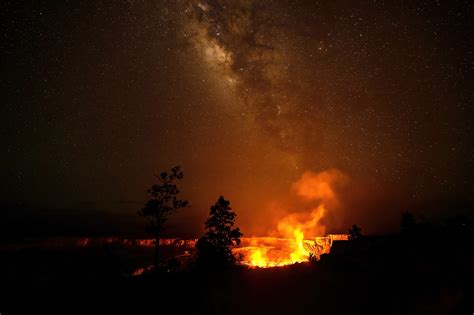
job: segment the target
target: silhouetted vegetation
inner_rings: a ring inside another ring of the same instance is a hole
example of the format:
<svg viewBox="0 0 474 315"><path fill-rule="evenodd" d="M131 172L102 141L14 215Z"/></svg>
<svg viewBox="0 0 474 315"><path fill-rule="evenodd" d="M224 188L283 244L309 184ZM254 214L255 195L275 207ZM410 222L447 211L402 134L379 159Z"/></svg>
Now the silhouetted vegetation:
<svg viewBox="0 0 474 315"><path fill-rule="evenodd" d="M407 234L411 234L415 232L416 226L417 225L416 220L413 214L409 212L406 212L402 214L402 216L400 225L400 229L402 233Z"/></svg>
<svg viewBox="0 0 474 315"><path fill-rule="evenodd" d="M349 239L352 240L359 239L362 235L361 231L363 230L358 226L359 225L353 224L351 228L348 231L349 235Z"/></svg>
<svg viewBox="0 0 474 315"><path fill-rule="evenodd" d="M154 262L155 270L158 270L159 250L159 243L162 231L169 215L188 205L188 200L183 200L178 198L179 190L175 182L175 181L183 178L183 173L180 168L180 166L175 166L168 172L162 172L158 177L159 183L154 185L147 191L151 197L146 203L144 207L139 211L139 214L148 220L147 232L153 235L155 243Z"/></svg>
<svg viewBox="0 0 474 315"><path fill-rule="evenodd" d="M312 264L316 264L319 260L317 256L315 254L311 253L310 253L308 257L308 261Z"/></svg>
<svg viewBox="0 0 474 315"><path fill-rule="evenodd" d="M178 272L184 270L187 260L181 260L180 251L167 245L160 248L160 254L166 273L143 272L138 276L130 276L139 266L147 270L153 248L125 246L119 242L86 246L60 248L6 247L0 248L0 287L4 293L0 302L3 314L65 313L64 303L75 306L65 310L69 314L84 314L101 312L97 305L104 308L103 314L120 314L131 308L133 314L150 314L157 308L185 314L312 314L316 313L330 314L472 314L474 290L474 249L471 241L474 236L473 215L467 214L452 217L441 221L416 219L413 234L364 235L356 241L333 241L330 254L321 254L319 261L312 260L313 264L297 264L279 268L258 269L230 268L217 272ZM213 206L215 214L230 211L229 202L222 198ZM204 260L213 264L203 266L216 270L214 260ZM209 226L223 226L215 223L209 216ZM224 215L233 223L235 216ZM228 224L229 231L236 228Z"/></svg>
<svg viewBox="0 0 474 315"><path fill-rule="evenodd" d="M229 201L220 196L218 200L210 209L210 217L205 221L206 234L198 240L196 247L198 251L197 256L197 264L200 269L225 269L235 264L236 259L232 253L232 247L240 244L240 239L243 235L238 228L233 227L235 222L236 214L231 208Z"/></svg>

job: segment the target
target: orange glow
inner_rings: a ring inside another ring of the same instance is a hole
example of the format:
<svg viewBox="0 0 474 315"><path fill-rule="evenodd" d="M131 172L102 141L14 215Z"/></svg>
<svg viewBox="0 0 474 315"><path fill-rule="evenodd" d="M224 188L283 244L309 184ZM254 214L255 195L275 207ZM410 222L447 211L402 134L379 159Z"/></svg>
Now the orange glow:
<svg viewBox="0 0 474 315"><path fill-rule="evenodd" d="M331 204L333 205L339 203L335 189L339 186L345 186L350 179L343 173L335 168L317 173L309 172L305 172L299 180L293 184L293 188L298 195L309 200L321 200L325 205Z"/></svg>
<svg viewBox="0 0 474 315"><path fill-rule="evenodd" d="M244 259L243 264L259 267L268 267L285 265L307 261L311 253L319 258L320 253L313 251L315 241L305 240L305 234L315 234L324 235L325 227L320 224L320 220L326 211L322 204L314 209L309 213L296 213L290 214L280 220L277 226L278 234L283 236L283 238L265 238L267 244L259 244L259 238L252 238L254 245L243 249L236 249L237 253L239 251L243 252Z"/></svg>
<svg viewBox="0 0 474 315"><path fill-rule="evenodd" d="M243 238L242 245L233 251L243 257L242 264L257 267L269 267L286 265L308 261L310 254L319 259L321 254L329 253L333 240L347 240L348 236L344 234L326 236L326 227L322 220L328 211L327 207L334 209L341 205L337 197L337 189L348 182L348 177L337 169L330 169L319 173L307 172L292 186L294 192L308 202L317 202L318 206L309 211L290 213L279 220L276 229L276 233L279 237L260 237Z"/></svg>
<svg viewBox="0 0 474 315"><path fill-rule="evenodd" d="M260 267L265 267L267 264L267 259L266 255L263 251L263 249L257 248L256 247L250 255L250 265Z"/></svg>
<svg viewBox="0 0 474 315"><path fill-rule="evenodd" d="M304 239L304 234L298 229L297 228L294 232L294 236L295 236L294 242L295 246L293 251L290 256L291 257L291 261L298 262L296 261L301 261L301 259L306 259L309 257L309 253L305 248L303 243Z"/></svg>
<svg viewBox="0 0 474 315"><path fill-rule="evenodd" d="M309 215L305 213L301 214L291 214L283 218L278 224L278 230L279 234L286 237L281 238L277 237L244 237L240 247L234 249L234 253L243 257L241 264L248 265L254 267L271 267L288 265L307 261L312 253L318 260L321 254L328 254L334 240L348 240L348 235L344 234L332 234L327 236L320 236L304 237L311 233L319 233L319 235L324 235L325 227L320 225L319 221L324 214L326 208L322 205L313 210ZM306 217L308 220L301 220Z"/></svg>
<svg viewBox="0 0 474 315"><path fill-rule="evenodd" d="M331 234L326 236L304 239L304 235L299 230L295 230L295 235L294 239L289 239L274 237L246 237L242 238L241 246L234 248L233 253L242 257L241 264L253 267L265 268L289 265L296 263L307 262L311 253L319 259L321 255L329 253L334 240L348 240L348 235L344 234Z"/></svg>
<svg viewBox="0 0 474 315"><path fill-rule="evenodd" d="M241 265L264 268L282 266L309 261L310 254L319 259L322 254L329 253L334 240L348 240L348 234L331 234L326 236L326 226L323 219L330 211L335 209L342 204L337 197L337 189L346 183L349 179L340 171L332 169L317 173L305 172L301 178L293 184L292 188L296 195L302 198L312 206L309 211L291 212L284 215L278 220L275 229L271 231L264 237L242 237L240 246L233 248L233 252ZM153 239L125 239L111 237L113 238L93 239L84 238L77 241L77 245L82 247L105 243L115 243L127 247L137 246L151 248L155 244ZM178 257L192 257L195 251L196 239L165 238L160 240L160 245L179 248L181 253ZM147 270L146 268L138 268L131 275L139 275ZM280 209L276 209L275 213L280 213Z"/></svg>

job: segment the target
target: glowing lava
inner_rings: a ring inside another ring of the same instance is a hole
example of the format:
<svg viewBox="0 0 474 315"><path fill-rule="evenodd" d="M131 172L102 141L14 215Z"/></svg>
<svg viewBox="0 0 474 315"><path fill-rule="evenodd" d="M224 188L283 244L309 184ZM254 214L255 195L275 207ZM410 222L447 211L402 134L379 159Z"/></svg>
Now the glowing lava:
<svg viewBox="0 0 474 315"><path fill-rule="evenodd" d="M294 239L289 239L274 237L242 237L241 246L234 248L233 251L241 259L240 263L247 266L265 268L289 265L308 261L310 253L319 259L322 254L329 254L333 241L338 240L348 240L348 235L344 234L331 234L327 236L316 237L304 239L304 235L300 230L295 230Z"/></svg>
<svg viewBox="0 0 474 315"><path fill-rule="evenodd" d="M309 239L305 239L305 234L320 235L324 235L325 227L319 223L326 210L323 205L319 205L310 212L292 213L286 216L280 220L277 226L277 232L282 238L271 237L259 238L250 238L250 242L249 246L245 246L245 237L243 240L244 245L239 248L234 249L234 252L243 257L242 263L246 265L258 267L270 267L287 265L307 261L311 254L318 258L323 253L328 253L332 242L318 242L317 238Z"/></svg>
<svg viewBox="0 0 474 315"><path fill-rule="evenodd" d="M243 238L240 247L234 249L236 255L242 257L241 263L253 267L270 267L281 266L308 261L311 254L318 260L322 254L328 254L334 240L347 240L349 236L345 234L322 236L326 234L326 226L322 221L329 209L334 209L340 206L336 188L345 184L348 180L347 176L335 168L318 173L306 172L292 187L294 192L308 202L315 202L319 204L310 211L301 211L290 213L279 220L274 235L279 237L257 237Z"/></svg>

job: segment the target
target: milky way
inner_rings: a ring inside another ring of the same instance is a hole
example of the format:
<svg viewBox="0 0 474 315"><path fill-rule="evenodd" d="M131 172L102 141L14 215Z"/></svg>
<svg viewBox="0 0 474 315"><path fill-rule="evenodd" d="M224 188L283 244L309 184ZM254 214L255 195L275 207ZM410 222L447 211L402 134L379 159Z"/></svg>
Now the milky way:
<svg viewBox="0 0 474 315"><path fill-rule="evenodd" d="M198 233L208 208L221 193L231 200L244 232L262 234L289 211L305 211L315 206L297 201L291 187L304 173L336 170L351 180L341 192L341 205L328 231L339 231L356 222L372 232L395 227L401 210L427 209L472 202L474 163L472 119L473 46L472 41L473 5L468 1L270 1L144 1L72 3L36 3L25 5L6 1L2 3L2 104L0 114L2 147L0 174L4 181L0 193L4 207L43 209L50 211L125 218L140 230L139 218L131 219L146 197L145 191L159 171L180 163L185 173L182 190L193 206L170 222L169 232Z"/></svg>

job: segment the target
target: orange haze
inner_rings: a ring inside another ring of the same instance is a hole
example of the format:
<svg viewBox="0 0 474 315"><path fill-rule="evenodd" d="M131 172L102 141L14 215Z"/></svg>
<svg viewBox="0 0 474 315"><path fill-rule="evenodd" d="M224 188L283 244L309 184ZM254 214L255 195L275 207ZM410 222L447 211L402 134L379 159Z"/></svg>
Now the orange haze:
<svg viewBox="0 0 474 315"><path fill-rule="evenodd" d="M290 213L278 220L276 231L272 234L277 237L248 238L249 242L236 251L243 256L243 262L248 265L262 267L280 266L309 260L310 253L317 258L323 253L328 253L334 237L323 237L326 233L326 227L322 220L325 215L333 208L341 206L335 189L347 183L348 177L338 170L332 169L318 173L310 172L304 173L300 179L291 186L298 197L302 197L305 201L315 203L310 211ZM339 239L348 239L343 235L335 237Z"/></svg>

